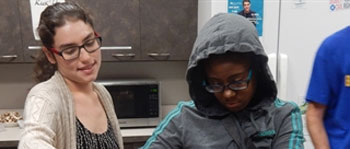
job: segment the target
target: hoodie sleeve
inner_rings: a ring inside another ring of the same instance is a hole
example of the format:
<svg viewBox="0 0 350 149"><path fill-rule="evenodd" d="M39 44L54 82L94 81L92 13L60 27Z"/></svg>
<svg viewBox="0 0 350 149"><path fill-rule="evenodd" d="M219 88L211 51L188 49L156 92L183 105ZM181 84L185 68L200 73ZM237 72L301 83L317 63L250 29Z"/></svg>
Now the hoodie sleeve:
<svg viewBox="0 0 350 149"><path fill-rule="evenodd" d="M275 119L276 121L280 121L279 129L277 135L274 139L272 146L273 149L287 148L290 149L304 149L303 142L304 144L303 129L301 113L299 108L296 104L292 102L289 102L280 107L279 117L278 115Z"/></svg>
<svg viewBox="0 0 350 149"><path fill-rule="evenodd" d="M154 131L152 135L147 141L142 148L143 149L170 149L168 148L174 149L178 149L183 148L182 135L182 112L183 106L189 106L187 105L193 106L193 101L189 102L180 102L175 109L171 111L157 127Z"/></svg>

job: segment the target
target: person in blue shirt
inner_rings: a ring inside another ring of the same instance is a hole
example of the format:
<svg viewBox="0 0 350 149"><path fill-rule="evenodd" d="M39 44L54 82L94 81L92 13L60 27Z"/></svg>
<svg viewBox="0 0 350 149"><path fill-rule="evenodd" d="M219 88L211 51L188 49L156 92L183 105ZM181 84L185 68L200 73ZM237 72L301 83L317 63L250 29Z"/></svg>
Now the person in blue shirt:
<svg viewBox="0 0 350 149"><path fill-rule="evenodd" d="M319 48L314 61L314 64L309 86L306 97L306 101L308 102L308 106L306 114L307 123L307 127L314 145L318 149L325 148L344 149L350 147L350 116L348 108L350 104L350 26L347 27L336 32L325 39Z"/></svg>

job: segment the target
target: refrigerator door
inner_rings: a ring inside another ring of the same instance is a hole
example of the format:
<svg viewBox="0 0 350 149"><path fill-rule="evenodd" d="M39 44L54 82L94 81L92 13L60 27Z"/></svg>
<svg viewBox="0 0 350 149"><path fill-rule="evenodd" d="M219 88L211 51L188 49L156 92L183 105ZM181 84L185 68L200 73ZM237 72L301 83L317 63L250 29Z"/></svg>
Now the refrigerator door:
<svg viewBox="0 0 350 149"><path fill-rule="evenodd" d="M321 0L279 0L281 1L279 25L278 54L280 57L278 59L277 78L282 81L283 85L282 90L279 91L284 91L283 95L285 100L293 101L300 105L304 103L306 94L313 65L314 57L319 46L326 37L335 32L350 25L350 18L349 20L350 9L343 8L345 1ZM305 143L305 149L309 149L314 148L306 128L305 116L303 116ZM287 62L283 62L283 56L287 56Z"/></svg>
<svg viewBox="0 0 350 149"><path fill-rule="evenodd" d="M288 74L286 86L287 90L286 96L286 100L290 100L295 102L300 105L304 102L304 98L306 93L313 65L315 55L318 48L324 39L329 35L345 27L350 25L350 18L349 20L350 9L346 9L334 8L334 3L330 0L282 0L280 17L279 44L278 51L279 55L285 55L288 57L287 74ZM285 76L278 76L283 78Z"/></svg>

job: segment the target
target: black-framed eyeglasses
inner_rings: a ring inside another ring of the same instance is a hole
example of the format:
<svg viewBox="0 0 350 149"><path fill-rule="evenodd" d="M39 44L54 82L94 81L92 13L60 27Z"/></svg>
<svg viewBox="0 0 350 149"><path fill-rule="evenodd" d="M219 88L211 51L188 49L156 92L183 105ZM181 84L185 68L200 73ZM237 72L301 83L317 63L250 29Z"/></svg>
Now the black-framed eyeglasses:
<svg viewBox="0 0 350 149"><path fill-rule="evenodd" d="M59 51L54 48L50 48L51 51L63 57L64 60L72 60L78 58L80 55L81 49L84 48L88 53L92 53L98 50L99 50L102 45L102 38L95 32L94 31L95 37L93 38L88 40L80 46L73 46L65 48Z"/></svg>
<svg viewBox="0 0 350 149"><path fill-rule="evenodd" d="M230 83L226 85L222 84L207 84L206 81L203 81L203 84L202 84L208 92L213 93L218 93L223 92L226 88L226 87L234 91L238 91L243 90L247 88L252 77L252 70L250 69L248 74L247 79L243 80L230 82Z"/></svg>

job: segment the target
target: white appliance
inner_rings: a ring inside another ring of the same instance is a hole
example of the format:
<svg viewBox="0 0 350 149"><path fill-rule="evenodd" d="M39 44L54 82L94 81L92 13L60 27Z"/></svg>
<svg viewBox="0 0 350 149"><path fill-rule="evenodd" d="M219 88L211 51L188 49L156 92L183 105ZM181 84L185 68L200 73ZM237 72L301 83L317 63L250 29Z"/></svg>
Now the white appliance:
<svg viewBox="0 0 350 149"><path fill-rule="evenodd" d="M305 101L305 97L309 82L312 70L314 58L318 48L324 39L331 34L350 25L350 19L348 19L350 14L350 9L331 10L333 6L331 0L282 0L280 4L279 34L277 52L280 56L284 55L288 57L287 68L281 67L278 68L277 75L279 79L285 81L284 86L279 88L286 91L286 94L282 98L293 101L300 105ZM306 124L304 120L304 134L306 141L304 145L306 149L312 149L313 147L312 143L306 128ZM281 75L281 71L285 71L288 75ZM280 61L276 62L280 65L283 58L279 57Z"/></svg>

